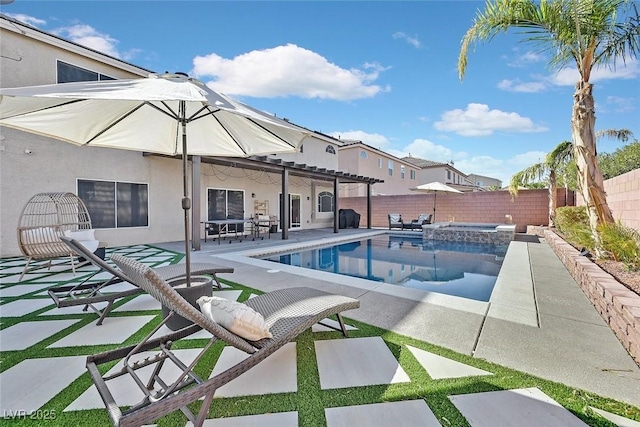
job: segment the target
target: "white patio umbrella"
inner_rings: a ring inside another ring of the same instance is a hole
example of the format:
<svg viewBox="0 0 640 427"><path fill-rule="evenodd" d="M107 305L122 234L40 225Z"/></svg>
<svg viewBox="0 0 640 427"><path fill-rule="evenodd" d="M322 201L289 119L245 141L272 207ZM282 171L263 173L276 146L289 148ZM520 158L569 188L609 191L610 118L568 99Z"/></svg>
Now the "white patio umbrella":
<svg viewBox="0 0 640 427"><path fill-rule="evenodd" d="M81 82L5 89L0 89L0 125L50 137L75 144L132 150L170 155L182 155L184 188L182 206L184 210L186 272L190 279L189 211L191 203L188 192L187 155L238 157L294 151L311 132L241 103L212 90L202 83L183 74L167 74L151 74L147 78L90 82Z"/></svg>
<svg viewBox="0 0 640 427"><path fill-rule="evenodd" d="M436 223L436 198L438 192L442 192L462 194L462 192L454 188L437 181L436 181L420 185L414 188L411 188L412 191L417 191L421 192L434 193L433 215L432 222Z"/></svg>

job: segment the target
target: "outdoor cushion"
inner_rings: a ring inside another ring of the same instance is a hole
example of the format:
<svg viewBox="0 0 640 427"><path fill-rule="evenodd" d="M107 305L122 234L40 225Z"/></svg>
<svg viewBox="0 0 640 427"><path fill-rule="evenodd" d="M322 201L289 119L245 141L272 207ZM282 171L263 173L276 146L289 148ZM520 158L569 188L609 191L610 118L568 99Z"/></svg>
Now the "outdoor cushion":
<svg viewBox="0 0 640 427"><path fill-rule="evenodd" d="M64 235L67 237L80 241L95 240L95 229L87 229L75 231L65 230Z"/></svg>
<svg viewBox="0 0 640 427"><path fill-rule="evenodd" d="M202 313L208 318L233 333L250 341L257 341L264 338L271 338L273 337L262 315L245 304L223 298L212 296L204 296L195 301L200 307Z"/></svg>
<svg viewBox="0 0 640 427"><path fill-rule="evenodd" d="M84 229L86 230L73 231L65 230L64 233L65 237L73 239L77 241L85 247L92 253L98 249L99 245L99 240L95 239L95 229Z"/></svg>

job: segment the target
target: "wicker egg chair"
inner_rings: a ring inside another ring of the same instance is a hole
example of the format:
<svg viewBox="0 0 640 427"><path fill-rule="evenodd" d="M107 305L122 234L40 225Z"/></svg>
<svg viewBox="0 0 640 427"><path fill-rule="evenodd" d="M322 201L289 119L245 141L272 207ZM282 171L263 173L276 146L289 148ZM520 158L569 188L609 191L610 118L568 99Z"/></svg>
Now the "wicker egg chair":
<svg viewBox="0 0 640 427"><path fill-rule="evenodd" d="M78 256L71 252L70 248L59 239L66 233L92 229L91 220L87 209L83 201L73 193L61 192L59 193L40 193L33 196L22 209L17 230L18 245L23 255L28 259L19 281L23 278L26 273L44 267L51 268L53 260L64 257L70 260L74 275L76 264L73 259ZM48 260L46 264L33 265L29 268L31 261Z"/></svg>

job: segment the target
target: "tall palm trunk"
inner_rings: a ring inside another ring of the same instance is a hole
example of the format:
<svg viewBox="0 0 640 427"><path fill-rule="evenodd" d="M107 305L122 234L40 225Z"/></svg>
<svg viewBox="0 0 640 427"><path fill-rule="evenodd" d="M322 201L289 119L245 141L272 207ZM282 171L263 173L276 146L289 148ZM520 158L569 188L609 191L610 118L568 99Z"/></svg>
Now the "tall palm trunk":
<svg viewBox="0 0 640 427"><path fill-rule="evenodd" d="M593 236L596 238L596 250L599 246L597 227L599 223L614 223L613 217L606 200L606 194L604 190L603 176L596 159L595 126L595 119L594 100L592 94L592 85L581 79L576 86L571 124L574 147L574 157L578 171L578 186L585 203Z"/></svg>
<svg viewBox="0 0 640 427"><path fill-rule="evenodd" d="M557 183L555 170L551 170L549 174L549 212L548 227L555 227L556 207L557 203L556 201L557 187Z"/></svg>

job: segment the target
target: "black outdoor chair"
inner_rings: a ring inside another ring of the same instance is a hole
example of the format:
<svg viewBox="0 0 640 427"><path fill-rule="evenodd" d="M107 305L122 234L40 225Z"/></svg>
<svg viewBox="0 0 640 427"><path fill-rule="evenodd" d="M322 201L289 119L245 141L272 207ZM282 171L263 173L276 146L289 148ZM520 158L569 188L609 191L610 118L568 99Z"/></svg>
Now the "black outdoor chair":
<svg viewBox="0 0 640 427"><path fill-rule="evenodd" d="M418 230L422 230L422 226L426 224L431 224L432 220L432 214L421 214L418 218L408 223L403 223L403 229L407 229L412 230L416 229Z"/></svg>

